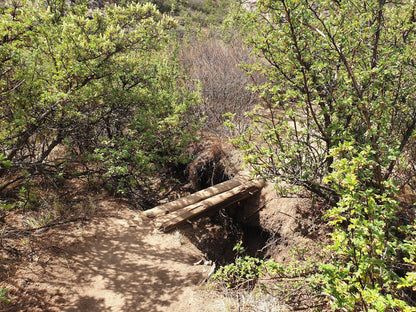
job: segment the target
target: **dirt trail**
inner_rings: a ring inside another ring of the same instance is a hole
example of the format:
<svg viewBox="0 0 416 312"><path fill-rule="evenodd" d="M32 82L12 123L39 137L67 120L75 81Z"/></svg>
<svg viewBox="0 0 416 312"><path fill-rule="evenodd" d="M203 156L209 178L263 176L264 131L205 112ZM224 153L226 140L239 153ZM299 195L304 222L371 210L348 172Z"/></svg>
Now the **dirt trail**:
<svg viewBox="0 0 416 312"><path fill-rule="evenodd" d="M153 227L131 210L124 209L110 217L99 217L83 225L72 225L64 229L55 229L31 239L32 252L32 261L17 268L15 274L3 283L9 287L13 304L5 308L4 311L86 311L90 312L141 311L153 312L206 311L202 304L203 300L198 294L198 284L205 279L211 267L193 264L204 258L202 254L178 232L170 234L164 234L154 231Z"/></svg>

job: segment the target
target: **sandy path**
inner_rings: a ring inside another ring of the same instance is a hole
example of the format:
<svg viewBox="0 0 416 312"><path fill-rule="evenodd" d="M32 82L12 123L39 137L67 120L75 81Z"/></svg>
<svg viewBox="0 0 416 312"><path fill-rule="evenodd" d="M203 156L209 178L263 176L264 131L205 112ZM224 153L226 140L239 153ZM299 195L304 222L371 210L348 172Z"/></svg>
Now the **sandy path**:
<svg viewBox="0 0 416 312"><path fill-rule="evenodd" d="M14 303L3 311L85 311L92 312L139 311L156 312L203 311L197 285L205 278L210 268L202 265L193 265L204 256L179 233L165 234L155 232L150 224L138 217L136 213L129 210L123 210L116 216L99 218L82 226L73 226L65 230L55 230L45 234L30 243L36 246L41 241L43 245L40 249L34 248L33 260L23 267L18 268L14 277L5 282L11 290L10 294Z"/></svg>

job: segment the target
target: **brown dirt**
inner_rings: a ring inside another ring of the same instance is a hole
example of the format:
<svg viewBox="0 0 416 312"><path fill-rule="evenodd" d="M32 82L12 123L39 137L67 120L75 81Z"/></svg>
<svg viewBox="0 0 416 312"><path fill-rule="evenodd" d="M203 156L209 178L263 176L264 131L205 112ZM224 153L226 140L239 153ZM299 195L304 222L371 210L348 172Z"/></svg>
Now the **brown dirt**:
<svg viewBox="0 0 416 312"><path fill-rule="evenodd" d="M319 258L320 249L317 244L325 234L324 230L316 221L319 217L313 207L317 205L303 198L278 198L273 189L273 185L269 184L255 197L240 206L220 212L215 216L199 219L170 234L156 232L147 219L131 209L129 205L121 201L98 196L91 199L84 209L78 212L90 215L86 221L80 220L34 231L26 231L24 215L8 215L7 224L0 233L0 288L9 287L10 304L0 307L0 311L25 311L29 312L48 311L84 311L93 312L97 311L202 312L237 311L292 311L285 300L286 292L281 291L283 296L259 297L254 293L227 293L224 288L218 292L208 290L210 283L201 286L212 271L212 266L205 261L207 257L221 265L232 261L235 255L231 248L241 239L247 247L253 242L254 256L265 245L258 240L259 232L249 232L236 223L236 217L242 224L268 233L267 255L282 263L289 263L294 255L300 261ZM303 290L293 289L290 282L287 287L291 296L290 305L294 307L304 307L307 302L311 303L310 293ZM260 302L268 305L267 309L260 308ZM293 254L293 250L298 250L300 255ZM302 298L293 299L293 293L298 296ZM10 228L10 224L15 224L15 229Z"/></svg>
<svg viewBox="0 0 416 312"><path fill-rule="evenodd" d="M267 183L258 196L251 198L246 204L241 217L244 223L259 226L270 234L270 238L267 247L267 255L282 263L292 260L293 251L297 250L301 250L302 256L297 260L302 260L306 255L315 258L322 251L318 244L326 241L326 234L329 230L322 221L322 216L325 211L321 203L315 203L309 198L292 197L286 198L277 196L273 183Z"/></svg>
<svg viewBox="0 0 416 312"><path fill-rule="evenodd" d="M179 232L164 234L154 231L153 227L138 214L117 202L104 201L99 204L103 209L100 216L96 216L84 224L80 221L52 228L43 233L33 233L19 240L22 247L30 251L27 257L11 261L3 254L1 287L8 287L12 303L4 306L2 311L90 311L145 311L149 312L178 311L210 311L200 308L203 301L199 295L199 284L204 281L211 267L203 264L194 264L204 258L199 250L195 247Z"/></svg>

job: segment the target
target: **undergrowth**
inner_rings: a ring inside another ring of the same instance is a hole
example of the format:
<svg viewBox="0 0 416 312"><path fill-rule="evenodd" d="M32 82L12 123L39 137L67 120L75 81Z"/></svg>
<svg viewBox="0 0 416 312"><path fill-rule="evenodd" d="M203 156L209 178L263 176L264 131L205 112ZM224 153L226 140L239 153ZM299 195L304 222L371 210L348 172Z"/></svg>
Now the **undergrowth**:
<svg viewBox="0 0 416 312"><path fill-rule="evenodd" d="M212 277L213 281L218 283L221 292L232 292L237 299L237 303L241 304L241 298L247 298L247 293L251 294L250 296L269 298L268 301L280 303L273 308L265 311L284 311L283 306L296 306L299 308L312 308L319 312L325 304L316 287L315 278L317 272L318 266L316 261L308 258L303 261L297 260L295 256L304 251L296 250L291 251L292 259L288 264L279 263L272 259L266 260L244 255L245 249L240 241L233 249L237 254L234 263L220 267ZM264 311L259 308L255 310L254 306L250 311Z"/></svg>

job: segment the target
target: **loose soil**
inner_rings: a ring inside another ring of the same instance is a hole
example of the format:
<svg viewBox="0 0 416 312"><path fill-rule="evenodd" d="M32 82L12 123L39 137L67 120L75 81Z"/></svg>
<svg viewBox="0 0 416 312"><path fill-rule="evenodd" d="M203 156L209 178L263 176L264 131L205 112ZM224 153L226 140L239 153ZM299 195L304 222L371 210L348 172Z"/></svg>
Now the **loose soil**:
<svg viewBox="0 0 416 312"><path fill-rule="evenodd" d="M102 201L100 213L84 223L80 221L51 228L42 233L35 232L20 239L20 245L30 251L24 262L19 263L3 255L1 287L8 287L12 303L4 306L2 311L92 311L146 311L150 312L177 311L209 311L200 296L200 285L206 278L212 267L205 261L204 255L179 232L165 234L155 231L152 226L137 213L115 201Z"/></svg>
<svg viewBox="0 0 416 312"><path fill-rule="evenodd" d="M106 312L120 311L173 312L177 311L202 312L239 311L290 311L300 308L308 312L316 308L314 300L302 284L294 288L284 280L287 285L279 294L259 298L255 293L210 291L210 283L205 283L214 268L234 261L235 257L233 246L241 240L251 256L271 257L284 264L294 257L301 261L319 257L318 241L324 236L325 231L316 221L318 216L313 208L323 211L308 200L299 198L277 198L272 185L267 185L258 196L240 205L219 211L217 215L196 220L180 229L167 234L156 231L150 221L123 201L103 197L90 200L93 204L85 219L81 218L50 227L29 230L22 219L23 215L9 215L0 235L0 289L7 287L11 303L3 306L0 311L25 311L29 312L48 311L71 311ZM292 300L286 302L288 292ZM298 256L292 251L300 251Z"/></svg>

